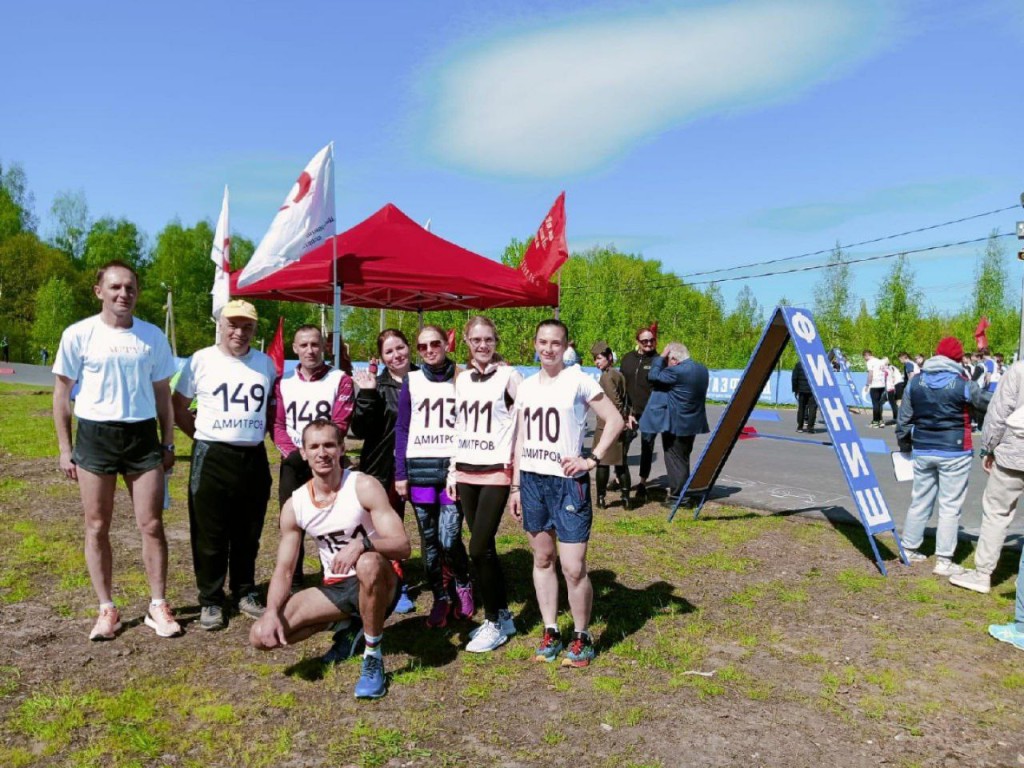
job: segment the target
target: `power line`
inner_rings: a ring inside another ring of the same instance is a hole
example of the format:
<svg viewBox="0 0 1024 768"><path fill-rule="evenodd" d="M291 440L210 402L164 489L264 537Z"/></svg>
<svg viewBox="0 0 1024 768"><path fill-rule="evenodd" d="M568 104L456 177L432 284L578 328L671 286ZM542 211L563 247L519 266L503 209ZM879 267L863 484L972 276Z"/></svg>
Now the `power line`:
<svg viewBox="0 0 1024 768"><path fill-rule="evenodd" d="M850 248L877 243L909 235L928 231L1008 211L1017 208L1018 204L1001 208L911 230L847 244L836 244L840 248ZM834 248L829 248L793 256L791 256L710 270L687 273L678 276L682 278L701 276L722 272L726 272L753 267L763 266L827 254L833 252Z"/></svg>
<svg viewBox="0 0 1024 768"><path fill-rule="evenodd" d="M966 245L975 244L988 241L992 237L1001 238L1015 236L1015 233L1002 233L977 238L858 258L844 260L840 263L830 263L810 265L749 275L716 278L699 281L684 281L681 276L670 275L636 285L619 288L604 286L572 289L563 284L563 290L571 290L575 293L630 293L676 287L713 284L825 269L842 265L853 264L889 259L905 255L913 255Z"/></svg>

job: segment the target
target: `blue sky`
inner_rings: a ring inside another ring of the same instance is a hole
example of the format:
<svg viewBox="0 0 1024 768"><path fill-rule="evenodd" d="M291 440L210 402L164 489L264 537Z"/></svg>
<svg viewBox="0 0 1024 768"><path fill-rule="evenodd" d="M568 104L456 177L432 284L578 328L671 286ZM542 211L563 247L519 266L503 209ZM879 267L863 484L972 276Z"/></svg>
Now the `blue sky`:
<svg viewBox="0 0 1024 768"><path fill-rule="evenodd" d="M323 144L335 140L338 219L346 227L391 201L417 220L431 219L433 232L494 258L511 238L531 235L560 190L566 189L569 247L609 244L656 259L678 275L805 253L1013 205L1024 188L1022 70L1024 3L1014 0L875 2L868 0L729 0L725 2L529 2L489 4L459 0L445 3L20 3L6 7L0 61L8 74L0 100L0 162L24 166L45 235L50 203L59 190L83 189L92 215L126 216L152 237L170 220L216 219L224 183L232 190L232 231L259 241L301 168ZM911 259L928 302L944 310L958 306L969 292L978 245ZM1021 209L851 252L863 256L984 236L995 227L1006 233L1024 213ZM781 296L809 305L816 272L722 283L728 303L745 283L767 307ZM887 262L855 268L855 291L872 301Z"/></svg>

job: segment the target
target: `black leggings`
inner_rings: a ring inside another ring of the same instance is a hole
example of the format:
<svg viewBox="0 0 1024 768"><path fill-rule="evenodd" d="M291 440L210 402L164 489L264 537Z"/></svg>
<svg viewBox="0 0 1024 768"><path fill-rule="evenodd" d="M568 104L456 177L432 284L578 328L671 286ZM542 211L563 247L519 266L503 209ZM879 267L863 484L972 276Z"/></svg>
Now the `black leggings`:
<svg viewBox="0 0 1024 768"><path fill-rule="evenodd" d="M886 398L886 389L883 387L873 387L869 390L872 403L872 418L873 422L882 422L882 417L883 402Z"/></svg>
<svg viewBox="0 0 1024 768"><path fill-rule="evenodd" d="M508 608L508 602L505 577L496 548L495 538L510 492L510 486L480 485L457 483L457 492L470 531L469 554L477 573L477 585L484 604L485 619L494 622L498 621L498 611Z"/></svg>
<svg viewBox="0 0 1024 768"><path fill-rule="evenodd" d="M610 467L606 465L599 465L596 469L596 491L599 498L605 497L607 490L610 472ZM621 490L625 493L629 490L631 483L630 473L627 464L623 464L615 467L616 476L619 482Z"/></svg>

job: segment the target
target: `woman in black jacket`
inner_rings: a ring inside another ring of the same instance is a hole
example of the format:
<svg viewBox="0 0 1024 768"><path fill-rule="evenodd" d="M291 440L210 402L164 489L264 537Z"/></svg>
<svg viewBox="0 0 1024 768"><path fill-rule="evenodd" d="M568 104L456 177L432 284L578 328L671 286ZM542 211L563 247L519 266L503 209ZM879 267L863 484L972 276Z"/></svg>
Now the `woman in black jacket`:
<svg viewBox="0 0 1024 768"><path fill-rule="evenodd" d="M354 379L359 389L350 428L352 435L363 440L359 469L373 476L384 486L394 509L404 520L405 500L398 495L394 486L394 457L395 429L398 417L398 400L403 381L410 370L419 370L411 361L409 344L404 334L399 329L386 329L380 333L377 339L378 354L385 367L376 376L371 370L354 373ZM416 608L408 594L407 587L403 577L400 596L394 612L406 614ZM377 361L371 361L372 367Z"/></svg>

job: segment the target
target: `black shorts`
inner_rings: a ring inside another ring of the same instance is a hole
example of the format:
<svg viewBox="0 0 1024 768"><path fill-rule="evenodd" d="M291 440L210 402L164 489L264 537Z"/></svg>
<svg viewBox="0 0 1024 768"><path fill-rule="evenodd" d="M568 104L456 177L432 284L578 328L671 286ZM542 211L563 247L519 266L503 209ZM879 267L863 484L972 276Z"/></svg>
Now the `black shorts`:
<svg viewBox="0 0 1024 768"><path fill-rule="evenodd" d="M349 616L359 615L359 581L354 575L332 584L321 584L314 587L332 602L335 607L343 614ZM389 617L397 604L400 594L399 583L396 578L394 593L385 614L385 619Z"/></svg>
<svg viewBox="0 0 1024 768"><path fill-rule="evenodd" d="M115 474L134 475L143 473L161 465L163 460L163 451L159 440L156 419L134 422L97 422L79 418L71 460L78 466L94 474L107 475Z"/></svg>

